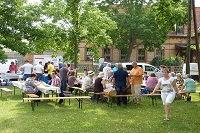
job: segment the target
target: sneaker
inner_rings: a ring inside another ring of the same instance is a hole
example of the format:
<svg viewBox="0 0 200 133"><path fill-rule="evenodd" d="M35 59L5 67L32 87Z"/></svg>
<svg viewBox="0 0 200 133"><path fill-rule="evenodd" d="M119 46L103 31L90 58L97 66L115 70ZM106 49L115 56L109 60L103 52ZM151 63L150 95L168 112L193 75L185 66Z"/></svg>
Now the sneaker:
<svg viewBox="0 0 200 133"><path fill-rule="evenodd" d="M137 102L132 103L135 105L137 105Z"/></svg>
<svg viewBox="0 0 200 133"><path fill-rule="evenodd" d="M64 102L61 100L57 103L62 104Z"/></svg>
<svg viewBox="0 0 200 133"><path fill-rule="evenodd" d="M169 118L167 117L163 120L165 121L169 121Z"/></svg>
<svg viewBox="0 0 200 133"><path fill-rule="evenodd" d="M191 96L189 96L188 100L191 101Z"/></svg>
<svg viewBox="0 0 200 133"><path fill-rule="evenodd" d="M187 97L187 101L189 101L189 97Z"/></svg>
<svg viewBox="0 0 200 133"><path fill-rule="evenodd" d="M191 101L191 96L189 96L188 98L187 96L187 101Z"/></svg>

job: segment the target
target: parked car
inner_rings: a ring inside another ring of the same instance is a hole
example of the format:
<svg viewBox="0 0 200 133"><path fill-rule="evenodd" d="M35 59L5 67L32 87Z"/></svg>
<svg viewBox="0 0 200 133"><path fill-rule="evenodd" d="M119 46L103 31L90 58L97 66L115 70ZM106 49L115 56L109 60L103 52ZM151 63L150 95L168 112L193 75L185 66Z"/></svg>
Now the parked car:
<svg viewBox="0 0 200 133"><path fill-rule="evenodd" d="M102 72L104 67L106 66L108 62L104 62L99 65L99 70L98 68L99 72ZM111 68L114 68L115 67L115 63L114 62L110 62L111 64Z"/></svg>
<svg viewBox="0 0 200 133"><path fill-rule="evenodd" d="M197 81L199 80L198 77L198 63L190 63L190 72L191 78ZM185 77L186 75L186 65L184 62L182 72L182 76Z"/></svg>
<svg viewBox="0 0 200 133"><path fill-rule="evenodd" d="M148 76L149 75L153 72L157 75L155 76L158 76L160 72L160 69L159 69L152 65L145 63L139 63L138 61L137 65L142 68L145 73L146 71ZM122 67L123 66L126 71L127 69L127 72L130 72L132 70L133 66L132 67L132 62L124 62L126 63L122 63Z"/></svg>

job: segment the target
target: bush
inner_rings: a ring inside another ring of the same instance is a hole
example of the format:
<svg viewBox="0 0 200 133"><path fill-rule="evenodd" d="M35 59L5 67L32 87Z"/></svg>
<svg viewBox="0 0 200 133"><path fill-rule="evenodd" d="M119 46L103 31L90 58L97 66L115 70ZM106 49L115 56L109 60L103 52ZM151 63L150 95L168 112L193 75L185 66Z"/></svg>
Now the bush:
<svg viewBox="0 0 200 133"><path fill-rule="evenodd" d="M183 64L183 59L180 57L174 57L176 58L172 57L167 58L163 57L155 57L150 63L151 65L158 66L163 65L161 64L168 66L182 66Z"/></svg>

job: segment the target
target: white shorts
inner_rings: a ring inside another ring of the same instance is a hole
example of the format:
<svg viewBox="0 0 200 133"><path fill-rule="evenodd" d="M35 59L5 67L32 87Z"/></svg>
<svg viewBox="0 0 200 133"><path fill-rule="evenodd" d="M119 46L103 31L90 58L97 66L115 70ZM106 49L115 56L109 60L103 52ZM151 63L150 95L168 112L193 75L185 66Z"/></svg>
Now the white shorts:
<svg viewBox="0 0 200 133"><path fill-rule="evenodd" d="M164 106L166 103L170 103L171 104L175 98L176 94L175 92L166 93L162 93L161 91L161 96L163 104Z"/></svg>

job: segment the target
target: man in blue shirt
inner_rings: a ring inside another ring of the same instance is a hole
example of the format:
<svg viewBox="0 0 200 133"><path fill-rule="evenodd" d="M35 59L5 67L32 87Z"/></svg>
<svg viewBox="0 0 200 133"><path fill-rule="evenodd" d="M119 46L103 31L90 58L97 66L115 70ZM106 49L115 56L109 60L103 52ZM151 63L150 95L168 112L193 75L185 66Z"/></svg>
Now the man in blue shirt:
<svg viewBox="0 0 200 133"><path fill-rule="evenodd" d="M115 88L117 95L126 95L127 91L126 87L128 84L128 75L127 71L124 71L123 68L122 64L118 64L118 69L115 73L114 71L113 82L113 84ZM127 105L127 97L122 97L122 101L124 105ZM117 104L118 106L121 105L121 98L119 97L117 97Z"/></svg>

